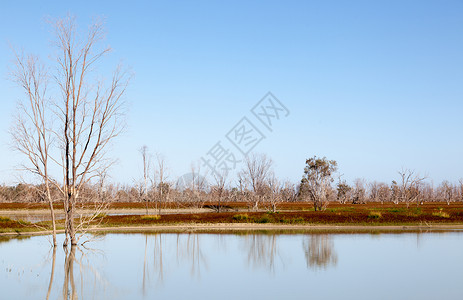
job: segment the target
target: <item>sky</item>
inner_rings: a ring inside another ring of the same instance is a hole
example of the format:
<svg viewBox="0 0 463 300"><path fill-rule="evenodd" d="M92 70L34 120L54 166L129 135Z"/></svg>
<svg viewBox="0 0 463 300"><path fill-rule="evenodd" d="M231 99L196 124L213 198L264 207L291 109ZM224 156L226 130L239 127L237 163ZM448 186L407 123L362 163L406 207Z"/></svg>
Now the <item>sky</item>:
<svg viewBox="0 0 463 300"><path fill-rule="evenodd" d="M131 184L142 178L142 163L139 149L145 144L151 153L160 153L165 157L171 181L190 171L192 163L198 163L216 150L217 143L237 160L243 160L243 153L264 153L274 161L275 172L279 178L297 183L301 180L306 159L315 155L338 161L339 175L350 182L357 178L391 183L402 168L414 170L436 184L444 180L454 182L463 177L463 100L463 1L389 1L122 1L6 1L0 5L0 183L15 184L19 178L17 167L25 158L12 151L9 131L17 102L24 94L8 77L13 57L11 47L39 55L44 62L51 65L54 52L52 30L46 20L73 14L82 33L97 16L105 19L106 37L105 41L113 50L102 62L99 71L109 77L112 69L120 62L131 69L134 75L124 97L128 108L126 115L127 129L113 144L109 155L119 161L109 172L112 182ZM268 128L251 111L269 104L272 124ZM236 134L241 128L253 129L254 137L246 140L250 146L237 145ZM238 162L232 172L239 171L244 164Z"/></svg>

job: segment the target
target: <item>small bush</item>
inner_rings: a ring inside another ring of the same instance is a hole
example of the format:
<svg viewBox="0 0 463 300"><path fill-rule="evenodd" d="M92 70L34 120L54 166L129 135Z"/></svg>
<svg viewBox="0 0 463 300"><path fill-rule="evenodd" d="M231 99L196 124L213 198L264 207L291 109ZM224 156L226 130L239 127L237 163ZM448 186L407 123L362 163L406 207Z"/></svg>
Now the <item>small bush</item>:
<svg viewBox="0 0 463 300"><path fill-rule="evenodd" d="M265 215L260 218L255 220L256 223L267 223L271 222L271 218L267 215Z"/></svg>
<svg viewBox="0 0 463 300"><path fill-rule="evenodd" d="M370 218L374 219L378 219L382 217L382 213L377 211L371 211L369 215L367 216Z"/></svg>
<svg viewBox="0 0 463 300"><path fill-rule="evenodd" d="M407 211L407 216L412 217L417 217L421 215L422 213L422 209L420 208L416 208L414 209L413 209L408 212Z"/></svg>
<svg viewBox="0 0 463 300"><path fill-rule="evenodd" d="M294 224L305 223L305 219L302 217L296 217L298 218L285 219L281 219L280 222L283 223L290 224Z"/></svg>
<svg viewBox="0 0 463 300"><path fill-rule="evenodd" d="M161 216L159 215L145 215L141 216L142 221L143 220L146 220L153 221L161 219Z"/></svg>
<svg viewBox="0 0 463 300"><path fill-rule="evenodd" d="M450 215L448 213L444 212L443 213L443 209L441 207L438 212L433 212L432 215L437 217L446 218L450 218Z"/></svg>
<svg viewBox="0 0 463 300"><path fill-rule="evenodd" d="M0 216L0 222L7 222L12 221L10 218L6 217L4 217Z"/></svg>
<svg viewBox="0 0 463 300"><path fill-rule="evenodd" d="M249 219L248 215L246 214L237 214L233 216L233 220L238 221L245 221Z"/></svg>

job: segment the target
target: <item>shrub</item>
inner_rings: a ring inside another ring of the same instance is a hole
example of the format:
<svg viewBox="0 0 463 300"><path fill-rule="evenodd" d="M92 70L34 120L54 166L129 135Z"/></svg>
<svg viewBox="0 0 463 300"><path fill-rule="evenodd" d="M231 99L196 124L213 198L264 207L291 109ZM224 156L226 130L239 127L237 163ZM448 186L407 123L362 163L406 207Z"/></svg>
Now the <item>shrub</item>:
<svg viewBox="0 0 463 300"><path fill-rule="evenodd" d="M238 221L245 221L249 219L248 215L246 214L237 214L233 216L233 220Z"/></svg>
<svg viewBox="0 0 463 300"><path fill-rule="evenodd" d="M143 220L146 220L153 221L161 219L161 216L159 215L145 215L141 216L142 221Z"/></svg>
<svg viewBox="0 0 463 300"><path fill-rule="evenodd" d="M256 223L267 223L271 222L271 218L267 215L265 215L260 218L255 220Z"/></svg>
<svg viewBox="0 0 463 300"><path fill-rule="evenodd" d="M390 208L392 209L388 209L388 211L393 213L400 212L404 212L404 209L400 208Z"/></svg>
<svg viewBox="0 0 463 300"><path fill-rule="evenodd" d="M305 221L306 220L302 217L296 217L298 218L285 219L281 219L280 222L288 224L293 224L304 223Z"/></svg>
<svg viewBox="0 0 463 300"><path fill-rule="evenodd" d="M417 208L412 210L408 212L407 211L407 216L413 217L417 217L422 214L422 210L421 208Z"/></svg>
<svg viewBox="0 0 463 300"><path fill-rule="evenodd" d="M11 221L11 219L7 217L4 217L0 216L0 222L7 222Z"/></svg>
<svg viewBox="0 0 463 300"><path fill-rule="evenodd" d="M374 219L378 219L382 217L382 213L377 211L371 211L368 216L370 218Z"/></svg>
<svg viewBox="0 0 463 300"><path fill-rule="evenodd" d="M450 215L448 213L444 212L443 213L443 209L441 207L438 212L433 212L432 215L435 216L443 218L450 218Z"/></svg>

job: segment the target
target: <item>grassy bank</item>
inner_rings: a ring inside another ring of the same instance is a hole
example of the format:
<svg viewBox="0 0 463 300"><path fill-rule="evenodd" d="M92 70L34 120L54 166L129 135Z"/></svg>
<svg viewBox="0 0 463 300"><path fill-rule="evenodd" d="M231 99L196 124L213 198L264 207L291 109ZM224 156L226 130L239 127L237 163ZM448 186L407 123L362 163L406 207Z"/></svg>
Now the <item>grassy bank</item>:
<svg viewBox="0 0 463 300"><path fill-rule="evenodd" d="M228 203L223 206L225 212L217 213L211 208L210 212L194 213L181 213L156 215L152 209L149 215L131 214L130 209L144 209L143 203L118 203L113 205L112 209L125 212L121 215L113 215L99 214L90 225L94 227L114 228L119 227L154 227L158 226L202 224L241 224L251 227L257 224L270 224L280 226L302 225L321 226L329 225L334 226L426 226L463 224L463 203L453 203L449 206L445 203L429 203L418 206L373 203L358 205L349 205L333 203L323 212L315 212L309 203L286 203L280 206L278 212L260 211L252 211L248 210L245 203ZM21 233L51 230L51 224L47 221L36 223L31 223L19 220L15 220L5 217L0 217L0 233ZM26 206L8 203L8 209L15 209L28 210ZM62 229L64 220L59 220L57 229ZM6 209L6 204L0 205L0 209ZM202 208L206 208L213 204L204 204ZM33 205L31 209L38 209L37 205Z"/></svg>

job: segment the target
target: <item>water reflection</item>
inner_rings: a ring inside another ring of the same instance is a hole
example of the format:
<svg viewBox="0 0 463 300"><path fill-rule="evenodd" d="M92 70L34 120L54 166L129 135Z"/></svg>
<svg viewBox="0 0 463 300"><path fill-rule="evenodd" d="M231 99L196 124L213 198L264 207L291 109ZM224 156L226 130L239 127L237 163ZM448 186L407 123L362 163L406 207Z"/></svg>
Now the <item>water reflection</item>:
<svg viewBox="0 0 463 300"><path fill-rule="evenodd" d="M145 240L144 255L142 273L142 290L145 295L150 282L154 282L158 286L163 284L166 271L164 261L167 252L170 257L175 252L175 265L170 264L169 267L177 267L188 268L189 272L191 278L200 278L203 269L208 269L208 262L201 246L201 235L197 234L175 234L175 245L165 243L166 234L151 234L145 236Z"/></svg>
<svg viewBox="0 0 463 300"><path fill-rule="evenodd" d="M101 253L101 251L97 249L93 249L82 246L73 246L69 247L63 247L64 256L63 275L60 281L60 277L56 278L57 251L61 251L61 249L57 247L53 247L49 250L52 253L50 273L46 297L46 299L54 299L53 294L54 289L58 289L62 279L61 295L56 298L60 299L69 299L74 300L79 298L79 295L83 294L84 289L88 291L90 287L97 289L104 288L107 282L97 269L92 266L93 259L86 256L90 254ZM77 282L80 283L80 290L77 288L75 276L75 266L77 266L78 274L78 278ZM94 280L93 285L89 284L88 283L92 276L89 275L93 275Z"/></svg>
<svg viewBox="0 0 463 300"><path fill-rule="evenodd" d="M327 234L313 234L315 235L305 236L303 240L303 248L307 265L308 268L317 269L326 269L330 266L337 266L337 255L334 249L334 244L331 236Z"/></svg>
<svg viewBox="0 0 463 300"><path fill-rule="evenodd" d="M268 270L271 272L275 272L275 257L279 256L278 241L278 236L274 234L272 235L251 234L244 237L245 252L247 252L247 264L253 268L263 268ZM283 260L280 261L284 264Z"/></svg>
<svg viewBox="0 0 463 300"><path fill-rule="evenodd" d="M345 281L361 279L386 295L388 299L408 299L396 295L373 280L372 269L380 269L389 277L412 278L415 284L426 287L422 282L427 282L426 270L431 269L453 285L460 276L463 259L460 249L463 245L463 233L435 234L365 235L300 234L296 235L266 234L228 235L214 234L159 234L108 234L101 240L91 244L96 250L83 247L50 248L44 237L34 237L24 240L12 240L0 244L0 287L2 299L79 299L186 299L214 299L216 294L227 290L224 299L241 299L244 294L252 298L282 298L290 292L301 300L308 292L307 280L323 286L329 276L335 278L341 274L356 274ZM432 258L435 253L445 253L446 260L435 262ZM356 282L342 282L345 290ZM236 291L229 286L240 286ZM335 293L331 290L321 289L325 292ZM453 299L447 293L445 299ZM251 294L259 290L259 295ZM318 296L313 298L323 298L323 294ZM379 254L383 259L377 260Z"/></svg>
<svg viewBox="0 0 463 300"><path fill-rule="evenodd" d="M154 235L145 235L145 244L143 265L142 288L143 295L145 295L147 290L147 282L149 282L151 278L150 273L150 264L149 243L152 238L153 240L153 254L152 256L153 260L152 264L155 277L155 281L159 284L163 283L164 277L164 268L163 260L164 258L162 241L163 243L163 236L160 234L156 234Z"/></svg>
<svg viewBox="0 0 463 300"><path fill-rule="evenodd" d="M189 270L190 278L199 280L203 270L209 270L208 250L210 250L210 244L206 245L204 250L200 240L205 235L188 233L190 234L176 234L174 239L171 234L170 243L164 241L170 235L162 234L145 235L144 244L141 288L144 295L152 284L159 287L166 278L166 274L173 274L172 269L180 268ZM277 269L285 269L286 265L290 263L293 257L281 251L279 245L284 236L276 234L249 234L239 237L241 244L242 261L244 266L256 270L260 269L265 270L270 274L274 274ZM326 269L337 266L337 256L332 238L327 234L303 235L302 244L302 253L304 254L307 267L313 270ZM213 238L218 251L225 254L228 250L225 235L207 235Z"/></svg>
<svg viewBox="0 0 463 300"><path fill-rule="evenodd" d="M75 245L71 247L69 251L66 247L65 249L66 257L64 267L64 274L63 295L63 299L73 299L71 300L77 299L77 291L75 286L74 275L74 265L76 249L77 248Z"/></svg>
<svg viewBox="0 0 463 300"><path fill-rule="evenodd" d="M52 288L54 275L55 271L56 257L56 253L57 247L53 247L52 262L51 270L50 275L49 285L48 286L46 298L47 300L49 299Z"/></svg>

